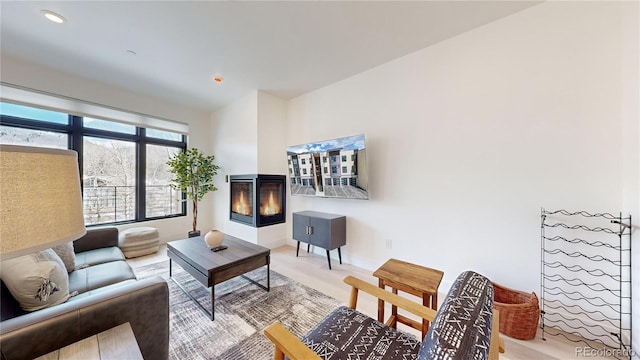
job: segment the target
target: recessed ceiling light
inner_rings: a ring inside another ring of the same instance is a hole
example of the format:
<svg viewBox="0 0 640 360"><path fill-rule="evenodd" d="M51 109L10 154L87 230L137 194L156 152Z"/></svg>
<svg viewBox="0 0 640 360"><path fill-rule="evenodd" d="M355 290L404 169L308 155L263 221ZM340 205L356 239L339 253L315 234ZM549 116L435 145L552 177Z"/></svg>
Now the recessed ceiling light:
<svg viewBox="0 0 640 360"><path fill-rule="evenodd" d="M224 78L220 75L214 75L212 78L214 82L218 83L222 83L224 80Z"/></svg>
<svg viewBox="0 0 640 360"><path fill-rule="evenodd" d="M56 13L49 10L42 10L41 13L49 20L56 23L60 24L66 22L66 19L62 16Z"/></svg>

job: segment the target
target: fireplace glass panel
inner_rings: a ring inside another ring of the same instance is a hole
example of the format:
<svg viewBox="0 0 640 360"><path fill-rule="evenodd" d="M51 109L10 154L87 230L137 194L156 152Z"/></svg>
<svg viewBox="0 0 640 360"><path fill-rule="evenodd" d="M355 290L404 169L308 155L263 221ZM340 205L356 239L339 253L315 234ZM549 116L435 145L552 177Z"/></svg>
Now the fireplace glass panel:
<svg viewBox="0 0 640 360"><path fill-rule="evenodd" d="M231 182L232 204L231 209L233 213L234 213L246 216L253 216L253 207L252 203L253 195L253 182Z"/></svg>
<svg viewBox="0 0 640 360"><path fill-rule="evenodd" d="M284 185L280 183L262 183L260 186L260 216L270 216L277 215L282 213L282 208L281 199L283 198L282 194Z"/></svg>

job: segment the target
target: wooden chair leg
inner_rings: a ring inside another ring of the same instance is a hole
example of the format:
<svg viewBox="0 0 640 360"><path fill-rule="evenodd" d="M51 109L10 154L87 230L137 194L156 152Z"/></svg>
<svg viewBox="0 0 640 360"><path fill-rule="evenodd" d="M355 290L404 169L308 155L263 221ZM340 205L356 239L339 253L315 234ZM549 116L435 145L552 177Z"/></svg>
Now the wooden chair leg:
<svg viewBox="0 0 640 360"><path fill-rule="evenodd" d="M276 347L274 351L274 355L273 359L276 360L284 360L284 355L285 355L280 349Z"/></svg>

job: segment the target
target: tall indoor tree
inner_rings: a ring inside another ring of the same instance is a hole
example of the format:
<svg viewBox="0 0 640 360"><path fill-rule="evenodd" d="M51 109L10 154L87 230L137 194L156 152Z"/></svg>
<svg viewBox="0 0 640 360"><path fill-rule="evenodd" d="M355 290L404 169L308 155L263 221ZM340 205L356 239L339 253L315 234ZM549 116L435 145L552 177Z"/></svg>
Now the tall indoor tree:
<svg viewBox="0 0 640 360"><path fill-rule="evenodd" d="M173 176L170 183L173 188L182 191L193 203L193 230L189 232L189 236L199 236L199 231L197 228L198 202L201 201L205 194L218 190L214 184L213 179L220 167L215 164L215 155L206 156L196 148L190 148L183 152L179 152L174 155L167 161L170 171Z"/></svg>

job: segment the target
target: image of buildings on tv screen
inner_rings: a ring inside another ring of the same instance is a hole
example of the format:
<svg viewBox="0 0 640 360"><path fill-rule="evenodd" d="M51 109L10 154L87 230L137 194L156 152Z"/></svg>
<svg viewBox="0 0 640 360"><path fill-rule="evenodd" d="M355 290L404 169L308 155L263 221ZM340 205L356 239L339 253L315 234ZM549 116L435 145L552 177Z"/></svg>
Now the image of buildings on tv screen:
<svg viewBox="0 0 640 360"><path fill-rule="evenodd" d="M368 199L365 140L364 134L287 147L289 175L292 195L302 195L341 198Z"/></svg>

